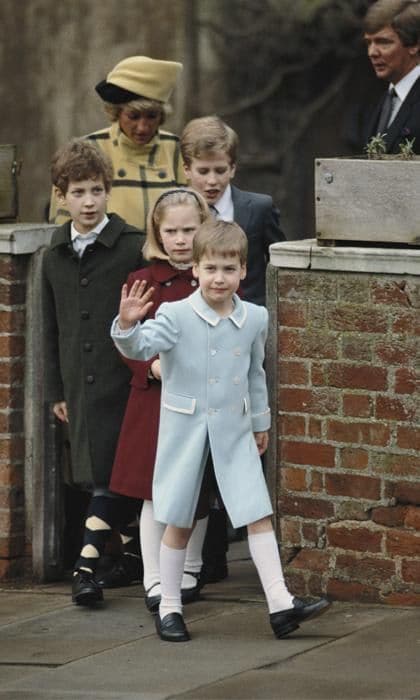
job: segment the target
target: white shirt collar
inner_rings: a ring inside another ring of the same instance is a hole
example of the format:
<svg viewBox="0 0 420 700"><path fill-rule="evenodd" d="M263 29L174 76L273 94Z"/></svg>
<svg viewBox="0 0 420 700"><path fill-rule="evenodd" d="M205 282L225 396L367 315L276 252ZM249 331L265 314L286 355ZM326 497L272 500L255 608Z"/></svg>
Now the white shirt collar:
<svg viewBox="0 0 420 700"><path fill-rule="evenodd" d="M217 210L217 218L224 221L234 221L234 212L231 188L229 183L222 195L218 201L214 205Z"/></svg>
<svg viewBox="0 0 420 700"><path fill-rule="evenodd" d="M105 215L101 222L96 225L92 230L85 234L79 233L75 227L73 221L71 223L71 240L79 239L81 241L89 239L89 243L93 239L97 237L105 227L109 220L109 216Z"/></svg>
<svg viewBox="0 0 420 700"><path fill-rule="evenodd" d="M420 76L420 65L417 65L408 73L397 83L395 85L391 84L394 88L400 101L403 102L407 96L414 84Z"/></svg>

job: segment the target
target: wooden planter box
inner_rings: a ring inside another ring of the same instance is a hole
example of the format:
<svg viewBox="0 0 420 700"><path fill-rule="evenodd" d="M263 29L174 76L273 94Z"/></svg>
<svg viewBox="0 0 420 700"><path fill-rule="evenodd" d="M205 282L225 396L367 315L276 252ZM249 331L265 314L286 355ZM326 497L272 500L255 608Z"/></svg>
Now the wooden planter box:
<svg viewBox="0 0 420 700"><path fill-rule="evenodd" d="M328 158L315 160L315 210L316 236L319 245L332 244L336 241L359 242L368 242L374 245L388 243L420 246L420 158L406 161L393 159L371 160L360 158Z"/></svg>

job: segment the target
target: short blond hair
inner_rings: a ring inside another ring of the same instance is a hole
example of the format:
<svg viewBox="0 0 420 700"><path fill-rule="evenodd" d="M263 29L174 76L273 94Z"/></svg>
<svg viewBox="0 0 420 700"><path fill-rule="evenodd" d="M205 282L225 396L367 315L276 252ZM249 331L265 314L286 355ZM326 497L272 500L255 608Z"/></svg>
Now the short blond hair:
<svg viewBox="0 0 420 700"><path fill-rule="evenodd" d="M226 154L230 160L232 165L236 164L239 140L235 131L217 116L209 116L194 119L187 123L183 130L180 141L181 154L186 167L190 166L193 158L201 158L210 156L220 152Z"/></svg>
<svg viewBox="0 0 420 700"><path fill-rule="evenodd" d="M165 216L166 211L169 207L178 206L193 205L196 209L199 216L200 224L206 221L210 216L209 208L204 198L197 192L189 188L175 188L164 192L157 200L153 208L149 213L147 219L147 228L146 239L143 249L143 257L147 260L168 260L168 256L163 247L160 237L160 227Z"/></svg>
<svg viewBox="0 0 420 700"><path fill-rule="evenodd" d="M193 262L198 264L205 255L220 255L224 257L239 257L241 265L245 265L247 260L248 246L248 240L246 235L242 228L236 223L217 220L211 218L201 225L193 240Z"/></svg>

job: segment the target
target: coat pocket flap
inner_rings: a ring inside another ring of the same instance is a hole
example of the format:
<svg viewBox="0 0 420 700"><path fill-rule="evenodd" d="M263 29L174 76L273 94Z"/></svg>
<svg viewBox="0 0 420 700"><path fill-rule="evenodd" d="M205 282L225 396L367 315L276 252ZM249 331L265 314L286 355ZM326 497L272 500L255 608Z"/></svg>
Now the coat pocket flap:
<svg viewBox="0 0 420 700"><path fill-rule="evenodd" d="M196 400L194 397L166 392L165 392L162 403L165 408L176 412L188 414L192 415L195 411L196 405Z"/></svg>

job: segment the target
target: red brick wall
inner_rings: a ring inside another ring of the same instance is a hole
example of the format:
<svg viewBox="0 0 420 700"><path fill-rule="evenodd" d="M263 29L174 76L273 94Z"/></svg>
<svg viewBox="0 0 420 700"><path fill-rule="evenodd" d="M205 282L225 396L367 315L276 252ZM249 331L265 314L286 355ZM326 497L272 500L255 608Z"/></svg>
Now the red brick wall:
<svg viewBox="0 0 420 700"><path fill-rule="evenodd" d="M278 373L277 420L279 480L278 507L283 556L290 585L298 594L318 594L324 591L334 599L420 605L420 409L419 392L420 346L420 277L277 269L278 319Z"/></svg>
<svg viewBox="0 0 420 700"><path fill-rule="evenodd" d="M0 580L21 575L24 569L25 539L24 486L24 429L23 425L25 345L25 285L28 256L0 255Z"/></svg>

